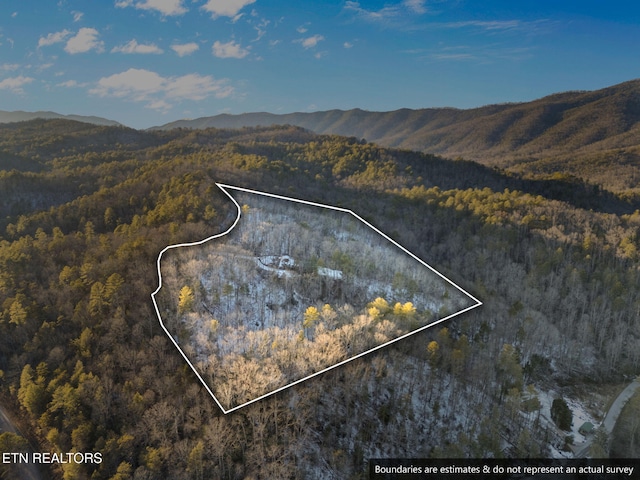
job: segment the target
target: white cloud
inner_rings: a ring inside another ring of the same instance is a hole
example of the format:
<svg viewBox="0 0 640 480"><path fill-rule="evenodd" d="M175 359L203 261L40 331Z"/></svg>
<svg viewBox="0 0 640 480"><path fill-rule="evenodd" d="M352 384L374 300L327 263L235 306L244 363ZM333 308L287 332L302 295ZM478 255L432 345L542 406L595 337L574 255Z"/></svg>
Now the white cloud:
<svg viewBox="0 0 640 480"><path fill-rule="evenodd" d="M83 12L76 11L72 11L73 19L74 22L78 22L79 21L83 18L84 14Z"/></svg>
<svg viewBox="0 0 640 480"><path fill-rule="evenodd" d="M45 46L49 46L58 43L63 42L72 32L65 29L65 30L58 32L48 34L46 37L41 37L38 42L38 48Z"/></svg>
<svg viewBox="0 0 640 480"><path fill-rule="evenodd" d="M260 40L267 32L267 28L271 22L269 20L263 19L258 24L254 26L254 31L255 29L257 33L257 37L251 42L256 42Z"/></svg>
<svg viewBox="0 0 640 480"><path fill-rule="evenodd" d="M202 6L203 9L211 13L213 18L224 16L233 18L238 14L241 9L248 5L255 3L255 0L207 0L206 4Z"/></svg>
<svg viewBox="0 0 640 480"><path fill-rule="evenodd" d="M426 13L425 0L404 0L403 4L410 10L418 14L422 14Z"/></svg>
<svg viewBox="0 0 640 480"><path fill-rule="evenodd" d="M359 2L347 0L343 9L355 12L360 17L368 21L380 21L388 19L392 17L397 17L401 12L401 8L397 5L388 5L377 11L371 10L367 10L361 7Z"/></svg>
<svg viewBox="0 0 640 480"><path fill-rule="evenodd" d="M489 34L508 33L516 32L520 34L532 35L547 34L558 26L557 22L546 19L527 21L513 19L511 20L472 20L452 22L432 23L428 26L432 28L457 29L473 29L480 30Z"/></svg>
<svg viewBox="0 0 640 480"><path fill-rule="evenodd" d="M57 87L74 88L75 88L85 87L89 85L86 83L80 83L75 80L67 80L67 81L56 84Z"/></svg>
<svg viewBox="0 0 640 480"><path fill-rule="evenodd" d="M233 93L233 88L225 85L226 81L216 81L210 76L203 76L196 74L190 74L175 78L168 79L165 89L167 98L172 99L176 99L203 100L212 94L217 98L225 98L229 96Z"/></svg>
<svg viewBox="0 0 640 480"><path fill-rule="evenodd" d="M436 60L451 60L455 61L468 60L477 60L478 58L474 55L470 53L438 53L430 55L430 57Z"/></svg>
<svg viewBox="0 0 640 480"><path fill-rule="evenodd" d="M306 33L308 30L309 29L304 26L301 26L297 27L296 31L301 34Z"/></svg>
<svg viewBox="0 0 640 480"><path fill-rule="evenodd" d="M114 47L110 53L140 54L162 54L164 51L154 44L140 44L134 39L125 44L120 46Z"/></svg>
<svg viewBox="0 0 640 480"><path fill-rule="evenodd" d="M198 43L192 42L191 43L181 44L177 44L170 46L173 51L181 57L185 56L190 55L199 49Z"/></svg>
<svg viewBox="0 0 640 480"><path fill-rule="evenodd" d="M361 7L359 1L347 0L344 6L344 10L354 12L359 18L370 22L385 23L410 22L415 15L421 15L427 12L425 5L425 0L403 0L402 2L393 4L387 4L382 8L378 10L368 10Z"/></svg>
<svg viewBox="0 0 640 480"><path fill-rule="evenodd" d="M458 28L475 27L487 30L512 30L523 26L523 23L518 20L509 20L505 21L462 21L439 24L437 25L446 28Z"/></svg>
<svg viewBox="0 0 640 480"><path fill-rule="evenodd" d="M101 78L95 87L88 92L103 97L114 97L136 102L144 102L148 108L160 111L167 111L171 108L173 103L185 100L200 101L212 96L219 98L226 98L234 93L234 88L228 85L226 80L217 80L208 75L204 76L196 74L192 74L176 77L163 77L157 73L149 70L132 68L124 72Z"/></svg>
<svg viewBox="0 0 640 480"><path fill-rule="evenodd" d="M14 11L11 15L12 18L16 18L18 16L18 12L16 11Z"/></svg>
<svg viewBox="0 0 640 480"><path fill-rule="evenodd" d="M306 49L313 48L317 46L319 42L325 40L324 36L318 34L305 38L296 40L297 43L301 43L302 46Z"/></svg>
<svg viewBox="0 0 640 480"><path fill-rule="evenodd" d="M118 0L115 4L116 7L121 8L132 7L143 10L155 10L166 16L181 15L188 11L182 4L183 0L149 0L139 1L135 3L131 0Z"/></svg>
<svg viewBox="0 0 640 480"><path fill-rule="evenodd" d="M354 45L353 43L349 42L345 42L344 41L343 46L345 49L349 49L353 47Z"/></svg>
<svg viewBox="0 0 640 480"><path fill-rule="evenodd" d="M0 90L9 90L15 94L24 94L23 86L28 84L34 81L34 79L30 77L20 76L15 77L7 78L0 82Z"/></svg>
<svg viewBox="0 0 640 480"><path fill-rule="evenodd" d="M245 16L245 13L240 13L236 15L231 19L231 23L234 24L238 22L241 18Z"/></svg>
<svg viewBox="0 0 640 480"><path fill-rule="evenodd" d="M222 43L218 41L215 41L212 47L212 50L214 55L219 58L236 58L238 59L246 57L249 53L248 49L243 47L239 44L233 41L230 41L226 43Z"/></svg>
<svg viewBox="0 0 640 480"><path fill-rule="evenodd" d="M76 87L79 85L77 81L73 80L70 80L56 84L56 86L69 88Z"/></svg>
<svg viewBox="0 0 640 480"><path fill-rule="evenodd" d="M124 72L101 78L95 88L89 92L101 96L109 96L121 98L129 97L136 101L141 101L148 100L150 95L162 92L166 79L154 72L142 69L132 68Z"/></svg>
<svg viewBox="0 0 640 480"><path fill-rule="evenodd" d="M165 113L169 111L172 107L173 106L164 100L156 100L151 102L147 105L147 109L148 108Z"/></svg>
<svg viewBox="0 0 640 480"><path fill-rule="evenodd" d="M97 38L99 34L97 30L93 28L81 28L76 35L68 40L64 49L67 53L71 54L84 53L93 50L100 52L104 50L104 46L103 42L98 40Z"/></svg>
<svg viewBox="0 0 640 480"><path fill-rule="evenodd" d="M7 71L13 71L17 70L20 66L19 64L9 64L5 63L5 64L0 65L0 70Z"/></svg>
<svg viewBox="0 0 640 480"><path fill-rule="evenodd" d="M528 47L505 47L497 44L486 46L469 46L465 45L444 47L438 51L434 51L430 53L425 57L437 61L467 61L478 62L486 64L502 60L507 60L513 62L525 60L531 57L532 53L532 49ZM415 52L419 54L425 53L422 51Z"/></svg>

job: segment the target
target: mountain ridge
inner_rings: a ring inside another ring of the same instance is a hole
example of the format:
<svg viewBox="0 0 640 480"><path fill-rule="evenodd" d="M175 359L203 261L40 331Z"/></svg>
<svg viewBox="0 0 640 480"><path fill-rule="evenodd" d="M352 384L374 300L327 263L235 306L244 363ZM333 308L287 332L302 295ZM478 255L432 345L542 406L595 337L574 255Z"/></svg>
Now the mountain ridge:
<svg viewBox="0 0 640 480"><path fill-rule="evenodd" d="M277 114L261 112L234 115L226 114L172 122L151 129L194 128L235 128L289 124L309 129L315 133L354 136L389 147L403 148L452 157L464 157L486 164L507 167L524 159L534 160L582 148L607 150L613 143L615 148L636 146L640 144L640 80L636 79L594 91L572 91L556 93L528 102L492 104L469 109L445 108L401 109L384 112L376 112L359 109Z"/></svg>
<svg viewBox="0 0 640 480"><path fill-rule="evenodd" d="M214 128L221 129L281 125L293 125L317 134L332 134L363 139L387 147L417 151L453 159L463 158L490 167L496 167L523 177L545 181L560 176L570 181L574 177L598 185L615 194L630 198L640 198L640 78L594 91L576 90L556 93L528 102L492 104L469 109L460 109L451 107L414 109L405 108L384 112L373 112L357 108L349 110L335 109L317 112L296 112L285 114L262 112L219 115L188 120L180 120L137 132L168 131L179 128L199 129ZM97 125L121 125L105 118L62 115L52 112L0 112L0 123L38 118L69 119Z"/></svg>
<svg viewBox="0 0 640 480"><path fill-rule="evenodd" d="M0 123L9 123L27 121L40 118L43 119L62 119L73 120L103 126L122 126L122 124L116 121L97 116L88 116L71 114L67 115L61 114L51 111L43 111L29 112L20 110L16 111L10 111L0 110Z"/></svg>

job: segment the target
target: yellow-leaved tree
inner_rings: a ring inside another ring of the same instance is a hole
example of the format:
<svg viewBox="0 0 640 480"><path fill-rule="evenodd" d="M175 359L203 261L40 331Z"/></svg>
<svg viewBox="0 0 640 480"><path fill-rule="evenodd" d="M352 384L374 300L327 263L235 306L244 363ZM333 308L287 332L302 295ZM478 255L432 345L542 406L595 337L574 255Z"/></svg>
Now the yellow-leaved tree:
<svg viewBox="0 0 640 480"><path fill-rule="evenodd" d="M192 309L194 304L195 299L193 290L188 286L184 285L180 291L179 296L178 307L179 313L183 313Z"/></svg>

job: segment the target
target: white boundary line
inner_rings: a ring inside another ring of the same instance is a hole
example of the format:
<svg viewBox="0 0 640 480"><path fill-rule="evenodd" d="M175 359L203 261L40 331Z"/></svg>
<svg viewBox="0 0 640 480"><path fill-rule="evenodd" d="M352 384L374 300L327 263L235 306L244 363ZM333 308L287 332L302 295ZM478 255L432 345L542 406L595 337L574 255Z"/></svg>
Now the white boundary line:
<svg viewBox="0 0 640 480"><path fill-rule="evenodd" d="M155 310L162 328L177 349L224 414L227 414L265 398L358 358L422 331L482 305L482 302L392 239L351 210L292 198L219 183L215 184L233 201L237 209L237 217L233 224L225 231L196 242L176 244L165 247L160 253L157 260L157 267L159 282L159 286L151 295ZM361 353L265 394L252 400L227 410L223 407L202 377L164 325L155 296L159 293L162 287L161 260L164 253L171 249L182 247L197 246L230 233L235 228L241 217L241 207L227 189L265 196L279 199L338 211L350 214L419 262L441 278L469 297L476 303L462 310L405 334L399 337Z"/></svg>

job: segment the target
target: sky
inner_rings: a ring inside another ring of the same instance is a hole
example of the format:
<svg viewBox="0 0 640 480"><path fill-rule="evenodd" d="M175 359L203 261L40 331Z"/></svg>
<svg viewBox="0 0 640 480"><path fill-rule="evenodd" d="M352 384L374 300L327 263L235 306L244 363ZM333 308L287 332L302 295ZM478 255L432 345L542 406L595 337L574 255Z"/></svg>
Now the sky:
<svg viewBox="0 0 640 480"><path fill-rule="evenodd" d="M470 108L495 103L528 101L561 91L598 89L640 77L640 3L627 1L469 0L316 1L250 0L1 0L0 5L0 110L54 111L59 113L102 116L135 128L146 128L184 118L262 111L282 113L359 108L372 111L436 107Z"/></svg>

